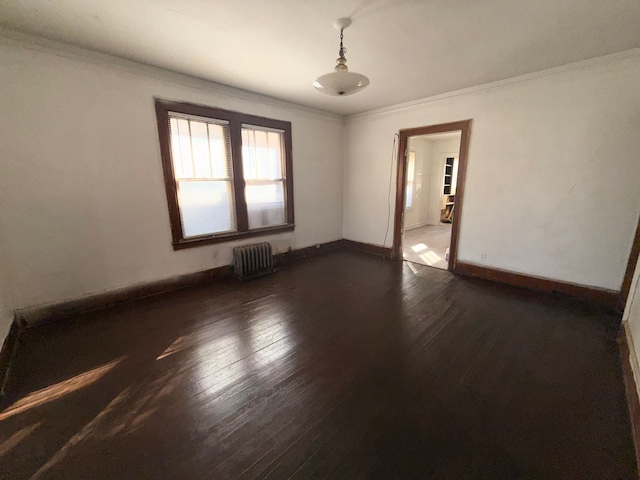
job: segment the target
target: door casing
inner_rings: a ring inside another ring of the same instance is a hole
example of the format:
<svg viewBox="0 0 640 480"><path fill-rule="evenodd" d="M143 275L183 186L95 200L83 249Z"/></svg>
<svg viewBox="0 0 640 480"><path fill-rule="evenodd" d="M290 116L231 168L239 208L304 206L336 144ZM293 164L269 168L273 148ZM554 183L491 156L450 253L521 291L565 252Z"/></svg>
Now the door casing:
<svg viewBox="0 0 640 480"><path fill-rule="evenodd" d="M456 272L457 260L457 251L466 177L466 172L470 134L472 119L401 130L399 132L399 142L396 181L396 200L394 226L394 235L392 251L392 256L397 259L402 257L401 247L404 222L404 200L406 192L407 150L408 142L410 137L432 134L461 131L460 149L458 159L458 172L455 204L456 212L453 218L448 270L452 272Z"/></svg>

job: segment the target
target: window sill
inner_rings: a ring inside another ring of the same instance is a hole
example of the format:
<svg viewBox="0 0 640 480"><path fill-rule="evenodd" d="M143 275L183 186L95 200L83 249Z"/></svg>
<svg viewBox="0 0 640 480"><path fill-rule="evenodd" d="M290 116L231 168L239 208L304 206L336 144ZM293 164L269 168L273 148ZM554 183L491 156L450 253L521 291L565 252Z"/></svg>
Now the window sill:
<svg viewBox="0 0 640 480"><path fill-rule="evenodd" d="M178 250L211 244L227 242L248 238L273 234L284 232L293 231L296 225L289 224L281 225L248 231L246 232L235 232L227 234L214 236L206 236L189 239L184 239L173 243L174 250Z"/></svg>

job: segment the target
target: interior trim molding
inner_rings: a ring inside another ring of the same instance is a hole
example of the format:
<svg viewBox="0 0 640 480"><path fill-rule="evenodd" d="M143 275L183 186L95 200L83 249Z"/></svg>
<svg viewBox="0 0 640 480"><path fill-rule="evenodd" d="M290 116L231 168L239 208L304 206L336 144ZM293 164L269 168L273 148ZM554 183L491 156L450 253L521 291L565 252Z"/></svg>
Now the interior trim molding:
<svg viewBox="0 0 640 480"><path fill-rule="evenodd" d="M118 56L63 42L33 35L4 27L0 27L0 39L16 44L29 49L51 54L72 60L83 61L97 65L112 67L131 74L167 81L188 87L210 92L214 91L223 96L245 101L254 102L278 108L291 109L317 117L344 123L344 116L331 112L271 96L215 82L199 77Z"/></svg>
<svg viewBox="0 0 640 480"><path fill-rule="evenodd" d="M439 133L460 131L461 133L458 155L457 189L455 195L455 213L453 217L450 244L449 260L447 270L453 272L457 270L457 249L464 198L467 165L472 119L468 119L448 123L425 126L400 130L398 134L399 138L397 155L396 188L392 253L393 258L402 259L402 235L405 228L404 226L407 166L408 162L407 153L411 137Z"/></svg>
<svg viewBox="0 0 640 480"><path fill-rule="evenodd" d="M496 81L425 97L418 99L345 116L346 121L369 117L373 119L379 116L402 111L426 104L446 99L489 90L495 88L534 81L538 79L571 71L610 64L610 63L640 56L640 48L630 49L570 63L534 72Z"/></svg>
<svg viewBox="0 0 640 480"><path fill-rule="evenodd" d="M20 330L17 323L14 319L6 336L0 350L0 411L4 409L7 405L11 403L11 392L8 391L8 379L9 369L18 346L18 338Z"/></svg>
<svg viewBox="0 0 640 480"><path fill-rule="evenodd" d="M410 101L348 115L343 115L247 90L240 89L194 76L86 48L21 32L0 26L0 38L21 46L71 59L115 67L130 73L172 82L185 86L202 90L218 92L222 95L246 101L252 101L279 108L292 108L311 115L335 120L342 123L354 119L377 116L405 110L417 106L449 98L518 83L522 83L551 75L593 66L605 65L612 62L640 56L640 47L613 53L518 76L430 96Z"/></svg>
<svg viewBox="0 0 640 480"><path fill-rule="evenodd" d="M65 301L15 310L14 322L0 352L0 376L4 364L11 356L6 352L12 349L12 338L21 330L65 319L71 316L89 312L116 304L172 291L217 279L234 276L232 264L214 268L120 288ZM524 275L512 272L461 262L457 262L455 273L545 292L559 292L593 304L603 305L619 313L616 309L619 299L619 292L554 280ZM391 258L393 248L345 239L340 239L282 253L276 255L277 264L285 265L293 261L315 256L344 248L349 248L387 258Z"/></svg>
<svg viewBox="0 0 640 480"><path fill-rule="evenodd" d="M333 251L340 249L344 247L344 243L343 239L339 239L302 248L281 253L275 255L277 265L286 265L294 261L306 258L310 258Z"/></svg>
<svg viewBox="0 0 640 480"><path fill-rule="evenodd" d="M344 244L345 247L372 254L386 258L390 258L392 254L392 248L383 246L349 240L345 239Z"/></svg>
<svg viewBox="0 0 640 480"><path fill-rule="evenodd" d="M85 313L107 307L115 304L161 294L214 280L234 276L233 265L225 265L205 270L171 277L164 279L124 287L65 301L16 310L15 315L15 322L19 330L30 328L62 320L72 316ZM286 264L291 261L333 251L344 247L344 240L340 239L287 252L276 255L276 261L280 264ZM370 245L369 250L375 250L376 246Z"/></svg>
<svg viewBox="0 0 640 480"><path fill-rule="evenodd" d="M88 312L123 302L155 295L183 288L215 279L233 275L233 269L231 265L223 266L196 272L171 277L146 283L137 284L65 301L34 307L16 310L16 320L20 329L24 329L38 326L44 324L61 320L71 316Z"/></svg>
<svg viewBox="0 0 640 480"><path fill-rule="evenodd" d="M631 249L627 265L620 292L619 307L620 311L624 311L633 280L638 259L640 255L640 219L639 219Z"/></svg>
<svg viewBox="0 0 640 480"><path fill-rule="evenodd" d="M527 288L531 290L550 293L561 293L588 303L605 307L611 311L618 314L619 291L597 288L561 281L527 275L463 262L457 262L455 273L466 276L470 276L505 284L515 286Z"/></svg>
<svg viewBox="0 0 640 480"><path fill-rule="evenodd" d="M640 366L636 355L632 337L631 337L627 322L621 323L621 331L617 341L618 341L623 377L631 427L636 456L638 471L640 471L640 403L636 379L640 373Z"/></svg>

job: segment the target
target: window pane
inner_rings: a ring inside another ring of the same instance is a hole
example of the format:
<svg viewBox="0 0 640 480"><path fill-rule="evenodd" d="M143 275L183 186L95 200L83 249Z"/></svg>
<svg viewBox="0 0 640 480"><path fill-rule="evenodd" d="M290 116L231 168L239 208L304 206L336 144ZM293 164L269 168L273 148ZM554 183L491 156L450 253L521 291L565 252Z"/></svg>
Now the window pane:
<svg viewBox="0 0 640 480"><path fill-rule="evenodd" d="M192 178L206 179L210 178L221 179L230 179L232 175L230 148L230 137L227 122L220 124L214 120L210 121L186 118L172 117L170 121L172 159L175 179Z"/></svg>
<svg viewBox="0 0 640 480"><path fill-rule="evenodd" d="M268 132L269 157L268 158L268 178L275 179L283 178L282 171L282 162L283 154L282 156L283 136L281 132Z"/></svg>
<svg viewBox="0 0 640 480"><path fill-rule="evenodd" d="M258 184L246 184L245 193L248 212L249 229L254 229L269 226L285 224L285 210L283 182L278 181L274 182L262 182Z"/></svg>
<svg viewBox="0 0 640 480"><path fill-rule="evenodd" d="M171 131L171 139L172 155L175 178L188 178L193 177L193 164L191 154L191 147L189 129L189 120L177 118L172 118L170 123Z"/></svg>
<svg viewBox="0 0 640 480"><path fill-rule="evenodd" d="M253 134L255 138L256 162L257 171L256 178L259 179L265 179L269 178L267 174L268 168L267 169L268 155L268 149L267 132L259 130L254 130Z"/></svg>
<svg viewBox="0 0 640 480"><path fill-rule="evenodd" d="M231 182L227 181L178 181L178 199L183 228L184 238L202 235L236 230L235 208L233 199Z"/></svg>
<svg viewBox="0 0 640 480"><path fill-rule="evenodd" d="M194 168L194 178L212 178L211 165L209 154L209 148L207 124L203 122L190 121L190 126L192 147Z"/></svg>
<svg viewBox="0 0 640 480"><path fill-rule="evenodd" d="M212 178L231 178L231 160L229 142L228 126L208 124L209 138L209 146L211 158L212 174Z"/></svg>
<svg viewBox="0 0 640 480"><path fill-rule="evenodd" d="M243 149L242 147L244 178L247 180L274 180L283 178L282 171L283 154L282 156L283 135L282 132L262 130L248 127L242 128L242 135Z"/></svg>
<svg viewBox="0 0 640 480"><path fill-rule="evenodd" d="M451 183L451 194L454 195L456 194L457 184L458 166L458 160L457 157L454 161L453 167L453 171Z"/></svg>
<svg viewBox="0 0 640 480"><path fill-rule="evenodd" d="M412 208L413 194L413 185L415 174L415 152L409 152L407 170L407 178L406 195L405 208Z"/></svg>
<svg viewBox="0 0 640 480"><path fill-rule="evenodd" d="M257 175L255 153L255 138L252 130L242 128L242 146L243 168L244 179L256 179Z"/></svg>
<svg viewBox="0 0 640 480"><path fill-rule="evenodd" d="M408 181L412 181L414 180L415 170L415 153L410 151L408 160L407 177Z"/></svg>
<svg viewBox="0 0 640 480"><path fill-rule="evenodd" d="M413 187L412 183L408 183L407 185L406 192L406 208L411 208L412 206L413 192Z"/></svg>

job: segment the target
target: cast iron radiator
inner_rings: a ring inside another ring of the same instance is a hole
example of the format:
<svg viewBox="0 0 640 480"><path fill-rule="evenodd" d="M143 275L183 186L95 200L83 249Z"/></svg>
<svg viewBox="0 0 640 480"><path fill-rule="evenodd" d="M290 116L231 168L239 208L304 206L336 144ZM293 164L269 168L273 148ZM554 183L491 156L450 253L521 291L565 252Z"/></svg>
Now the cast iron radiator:
<svg viewBox="0 0 640 480"><path fill-rule="evenodd" d="M235 275L241 280L244 280L266 274L271 273L275 271L275 264L271 244L267 242L260 242L262 243L249 244L233 248L233 263Z"/></svg>

